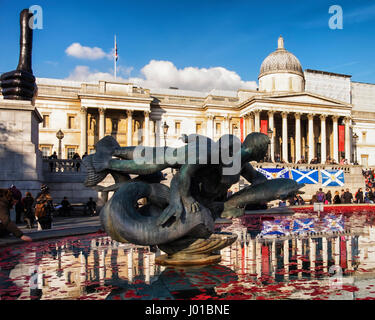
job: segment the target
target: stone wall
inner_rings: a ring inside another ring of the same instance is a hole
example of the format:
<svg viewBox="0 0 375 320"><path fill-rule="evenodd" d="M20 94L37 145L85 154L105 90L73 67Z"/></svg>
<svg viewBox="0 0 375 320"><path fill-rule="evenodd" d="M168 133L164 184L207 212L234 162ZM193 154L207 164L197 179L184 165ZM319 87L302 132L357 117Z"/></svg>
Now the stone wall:
<svg viewBox="0 0 375 320"><path fill-rule="evenodd" d="M9 100L0 99L0 188L8 188L13 184L24 193L29 190L34 194L39 190L42 179L41 166L41 153L38 148L39 143L38 124L42 120L38 111L32 103L27 101Z"/></svg>

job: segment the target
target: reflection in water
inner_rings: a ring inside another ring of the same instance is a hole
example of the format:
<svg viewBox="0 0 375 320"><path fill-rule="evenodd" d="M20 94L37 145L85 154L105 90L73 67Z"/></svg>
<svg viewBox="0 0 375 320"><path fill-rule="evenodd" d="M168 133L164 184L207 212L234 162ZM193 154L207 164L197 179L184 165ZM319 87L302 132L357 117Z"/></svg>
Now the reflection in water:
<svg viewBox="0 0 375 320"><path fill-rule="evenodd" d="M305 215L296 215L292 218L253 218L244 225L237 220L228 228L222 226L221 230L237 233L239 239L231 246L221 250L222 260L218 265L183 268L167 268L155 264L155 258L161 253L151 251L149 247L119 243L104 234L96 234L21 245L0 250L0 299L7 299L190 299L350 299L375 297L375 255L374 248L375 234L374 221L370 215L361 214L355 215L336 217L335 229L323 228L334 217L326 216L318 217ZM280 233L280 225L284 226L284 233Z"/></svg>

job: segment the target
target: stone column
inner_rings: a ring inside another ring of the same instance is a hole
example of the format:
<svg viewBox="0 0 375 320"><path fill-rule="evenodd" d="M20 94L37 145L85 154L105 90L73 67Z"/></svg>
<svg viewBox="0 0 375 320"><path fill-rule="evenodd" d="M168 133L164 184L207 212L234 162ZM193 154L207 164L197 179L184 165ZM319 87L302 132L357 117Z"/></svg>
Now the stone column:
<svg viewBox="0 0 375 320"><path fill-rule="evenodd" d="M144 146L149 146L150 144L149 139L150 133L149 126L149 116L150 112L146 111L144 113L145 120L144 123L144 133L143 131L144 139Z"/></svg>
<svg viewBox="0 0 375 320"><path fill-rule="evenodd" d="M87 153L87 108L85 107L81 107L80 112L81 125L80 126L81 131L80 136L81 136L80 141L80 145L81 157L86 151Z"/></svg>
<svg viewBox="0 0 375 320"><path fill-rule="evenodd" d="M102 107L98 109L99 113L99 140L103 138L105 135L105 109L106 108Z"/></svg>
<svg viewBox="0 0 375 320"><path fill-rule="evenodd" d="M274 160L274 151L275 143L274 145L275 137L274 119L274 112L272 111L268 111L268 125L269 127L273 132L271 139L270 150L271 161L273 162Z"/></svg>
<svg viewBox="0 0 375 320"><path fill-rule="evenodd" d="M162 132L161 127L162 119L158 119L160 120L155 120L155 146L159 147L162 146L161 139Z"/></svg>
<svg viewBox="0 0 375 320"><path fill-rule="evenodd" d="M322 115L324 114L320 115L321 123L321 163L323 164L325 163L327 158L326 149L326 115Z"/></svg>
<svg viewBox="0 0 375 320"><path fill-rule="evenodd" d="M213 122L214 116L212 114L208 114L207 117L207 136L212 139L214 139L214 130L213 126L214 120Z"/></svg>
<svg viewBox="0 0 375 320"><path fill-rule="evenodd" d="M337 116L333 116L332 118L333 122L333 159L337 162L339 162L338 149L338 118Z"/></svg>
<svg viewBox="0 0 375 320"><path fill-rule="evenodd" d="M314 158L315 152L315 144L314 139L313 124L314 114L308 114L308 147L309 145L308 154L308 164Z"/></svg>
<svg viewBox="0 0 375 320"><path fill-rule="evenodd" d="M248 115L244 115L243 118L243 132L244 140L248 134L249 129L248 122Z"/></svg>
<svg viewBox="0 0 375 320"><path fill-rule="evenodd" d="M254 126L255 128L254 123L254 116L255 115L251 114L249 116L249 129L250 129L249 133L255 132L254 131Z"/></svg>
<svg viewBox="0 0 375 320"><path fill-rule="evenodd" d="M127 110L127 146L132 146L132 115L133 111L131 110Z"/></svg>
<svg viewBox="0 0 375 320"><path fill-rule="evenodd" d="M299 113L295 113L295 160L296 164L300 159L301 161L301 124L300 120L301 114Z"/></svg>
<svg viewBox="0 0 375 320"><path fill-rule="evenodd" d="M286 112L282 112L282 160L284 160L287 164L288 162L288 139L287 122L287 117L288 113Z"/></svg>
<svg viewBox="0 0 375 320"><path fill-rule="evenodd" d="M254 110L254 131L256 132L260 132L260 110Z"/></svg>
<svg viewBox="0 0 375 320"><path fill-rule="evenodd" d="M348 161L349 164L351 161L350 143L351 142L350 135L350 119L351 118L347 117L345 119L345 157Z"/></svg>

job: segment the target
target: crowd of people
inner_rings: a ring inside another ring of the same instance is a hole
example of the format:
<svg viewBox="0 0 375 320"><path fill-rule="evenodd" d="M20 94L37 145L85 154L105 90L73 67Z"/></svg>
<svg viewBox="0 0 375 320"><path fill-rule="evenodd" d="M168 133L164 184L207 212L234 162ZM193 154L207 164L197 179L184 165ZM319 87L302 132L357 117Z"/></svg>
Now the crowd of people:
<svg viewBox="0 0 375 320"><path fill-rule="evenodd" d="M320 164L321 162L320 158L316 157L312 158L309 162L304 156L300 156L302 157L297 162L292 156L291 163L302 164ZM339 165L337 164L344 165L348 165L349 163L347 159L343 158L341 159L339 163L334 159L332 159L329 155L324 163L324 164L333 165ZM271 161L271 162L278 163L287 163L281 158L280 154L275 154L274 161ZM270 162L270 161L271 160L267 157L264 160L259 162Z"/></svg>
<svg viewBox="0 0 375 320"><path fill-rule="evenodd" d="M366 170L362 170L362 173L365 179L365 183L367 188L370 188L375 187L375 171L372 169L368 169Z"/></svg>
<svg viewBox="0 0 375 320"><path fill-rule="evenodd" d="M66 196L62 199L60 206L55 207L47 185L43 184L40 189L40 191L34 199L33 195L29 191L25 193L25 197L22 197L21 191L14 185L7 189L0 189L0 237L11 234L25 241L32 241L32 239L24 234L17 225L22 224L22 219L28 229L37 228L40 230L51 229L52 225L52 217L54 212L58 212L62 216L70 216L73 208ZM85 207L85 211L88 215L92 216L96 215L96 203L91 196ZM10 211L14 208L16 216L15 222L12 221Z"/></svg>
<svg viewBox="0 0 375 320"><path fill-rule="evenodd" d="M356 191L354 195L349 191L349 188L341 189L341 192L335 191L333 195L330 190L324 193L321 187L312 197L308 204L320 203L329 204L343 204L366 203L375 203L375 186L371 188L366 187L365 192L361 187ZM288 200L289 205L302 205L306 204L306 203L299 194ZM278 206L287 206L287 201L280 201Z"/></svg>

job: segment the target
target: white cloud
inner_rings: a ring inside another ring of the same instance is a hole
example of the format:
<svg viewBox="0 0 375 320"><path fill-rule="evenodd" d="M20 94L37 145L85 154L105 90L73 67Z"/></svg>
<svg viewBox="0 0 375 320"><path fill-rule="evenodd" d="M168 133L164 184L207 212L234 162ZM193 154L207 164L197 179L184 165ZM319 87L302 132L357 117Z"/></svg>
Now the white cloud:
<svg viewBox="0 0 375 320"><path fill-rule="evenodd" d="M247 89L256 89L257 85L255 81L243 81L237 73L226 69L222 67L200 68L194 67L187 67L179 70L171 61L162 61L152 60L140 70L142 77L129 77L133 67L119 67L120 74L130 78L117 77L117 81L131 82L147 88L162 88L177 87L184 90L209 91L213 89L224 90L236 90L240 88ZM109 72L92 71L86 66L77 66L67 79L70 80L87 81L106 80L114 80L113 74Z"/></svg>
<svg viewBox="0 0 375 320"><path fill-rule="evenodd" d="M147 87L160 88L176 87L187 90L209 91L213 89L230 90L237 90L238 88L255 89L257 86L255 81L243 81L239 75L236 72L228 70L222 67L201 68L193 67L186 67L182 69L178 69L171 61L161 61L152 60L140 70L145 79L135 78L128 79L139 84Z"/></svg>
<svg viewBox="0 0 375 320"><path fill-rule="evenodd" d="M97 47L93 47L83 46L80 43L76 42L70 45L65 51L67 55L72 56L76 58L94 60L101 59L105 57L110 59L114 57L112 53L105 53L101 48Z"/></svg>
<svg viewBox="0 0 375 320"><path fill-rule="evenodd" d="M114 80L114 75L108 72L102 72L94 70L89 70L91 69L87 66L76 66L74 70L70 73L66 80L81 81L90 81L105 80L109 81ZM118 82L119 81L125 81L125 79L117 77Z"/></svg>

